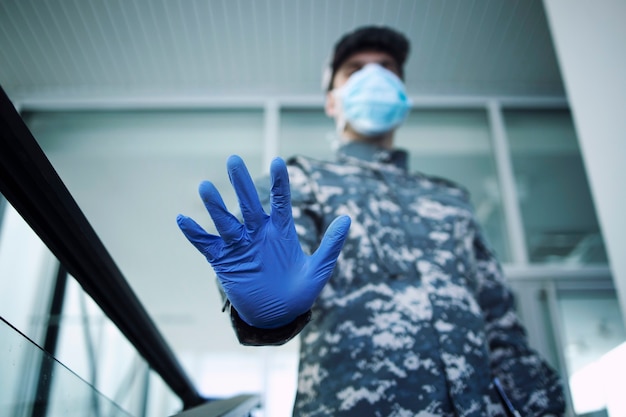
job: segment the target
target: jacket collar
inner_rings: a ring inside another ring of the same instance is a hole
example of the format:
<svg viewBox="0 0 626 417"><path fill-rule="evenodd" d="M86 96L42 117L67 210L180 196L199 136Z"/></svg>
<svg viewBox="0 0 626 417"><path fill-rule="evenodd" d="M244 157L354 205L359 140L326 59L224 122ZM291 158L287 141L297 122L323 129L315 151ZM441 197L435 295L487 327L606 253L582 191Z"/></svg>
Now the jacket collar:
<svg viewBox="0 0 626 417"><path fill-rule="evenodd" d="M399 149L385 149L372 144L360 142L349 142L342 145L338 150L337 154L339 159L348 158L353 158L361 160L365 162L371 162L386 165L390 165L403 170L408 170L408 154L406 151Z"/></svg>

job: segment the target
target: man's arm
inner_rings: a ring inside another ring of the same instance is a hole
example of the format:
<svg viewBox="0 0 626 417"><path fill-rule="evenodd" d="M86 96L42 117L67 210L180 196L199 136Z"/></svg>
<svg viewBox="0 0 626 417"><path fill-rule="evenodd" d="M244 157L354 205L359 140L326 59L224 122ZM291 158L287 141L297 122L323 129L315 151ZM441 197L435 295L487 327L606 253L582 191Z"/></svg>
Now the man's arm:
<svg viewBox="0 0 626 417"><path fill-rule="evenodd" d="M285 344L297 336L311 319L311 312L310 310L299 316L292 322L280 327L273 329L266 329L254 327L249 325L244 321L241 318L226 296L218 280L217 285L224 304L222 310L223 312L227 310L230 317L231 323L240 344L247 346L277 346Z"/></svg>
<svg viewBox="0 0 626 417"><path fill-rule="evenodd" d="M210 181L200 184L200 195L220 235L216 236L209 234L190 218L180 215L176 218L180 228L188 239L209 261L217 275L219 283L231 305L231 316L236 327L241 326L271 332L297 332L308 319L309 310L330 276L350 226L350 219L346 216L339 217L330 224L315 253L308 255L303 252L299 242L292 214L289 178L285 162L278 158L273 161L270 170L271 185L270 194L270 214L265 213L246 167L240 157L232 156L227 163L229 177L238 197L243 223L227 210L219 193Z"/></svg>
<svg viewBox="0 0 626 417"><path fill-rule="evenodd" d="M504 281L501 269L494 255L487 247L480 235L475 241L475 248L478 286L477 297L486 321L486 329L490 352L490 362L493 375L500 381L507 396L523 416L560 416L564 413L565 405L561 383L557 374L528 344L525 331L515 311L513 294Z"/></svg>

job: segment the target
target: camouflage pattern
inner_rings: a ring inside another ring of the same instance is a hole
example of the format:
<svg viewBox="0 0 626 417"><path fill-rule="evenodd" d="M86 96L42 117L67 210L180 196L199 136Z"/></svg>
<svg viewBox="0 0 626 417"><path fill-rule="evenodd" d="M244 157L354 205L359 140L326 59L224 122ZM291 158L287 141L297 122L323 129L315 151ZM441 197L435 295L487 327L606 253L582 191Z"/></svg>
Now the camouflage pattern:
<svg viewBox="0 0 626 417"><path fill-rule="evenodd" d="M352 226L333 275L314 306L312 321L302 329L299 379L293 415L302 417L325 416L507 416L492 382L497 375L515 406L524 416L563 414L564 404L557 375L528 347L524 331L514 311L512 294L504 283L499 265L486 243L475 220L467 192L449 181L407 172L407 154L402 151L388 151L358 143L349 143L340 148L337 162L325 162L299 157L288 160L294 217L304 251L315 251L325 229L336 216L346 214L352 218ZM260 196L268 196L266 186L260 186Z"/></svg>

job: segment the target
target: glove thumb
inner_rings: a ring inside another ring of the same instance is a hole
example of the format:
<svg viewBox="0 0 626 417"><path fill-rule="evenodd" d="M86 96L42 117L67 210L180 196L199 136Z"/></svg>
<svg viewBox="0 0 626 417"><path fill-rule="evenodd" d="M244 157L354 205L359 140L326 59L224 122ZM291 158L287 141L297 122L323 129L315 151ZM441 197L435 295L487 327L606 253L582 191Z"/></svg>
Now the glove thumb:
<svg viewBox="0 0 626 417"><path fill-rule="evenodd" d="M314 278L324 285L328 280L333 270L340 252L347 237L351 223L351 219L347 216L340 216L333 221L326 230L319 247L311 257L311 262L313 267L316 272Z"/></svg>

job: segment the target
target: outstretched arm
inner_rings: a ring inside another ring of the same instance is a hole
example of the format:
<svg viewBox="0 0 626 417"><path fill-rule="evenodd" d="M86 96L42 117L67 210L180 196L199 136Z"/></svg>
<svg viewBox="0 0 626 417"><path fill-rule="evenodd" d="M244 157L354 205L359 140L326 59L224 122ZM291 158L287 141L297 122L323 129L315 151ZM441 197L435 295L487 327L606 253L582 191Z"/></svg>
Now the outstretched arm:
<svg viewBox="0 0 626 417"><path fill-rule="evenodd" d="M271 189L270 194L270 214L264 212L252 180L242 159L236 155L228 159L227 168L230 180L238 197L243 223L228 211L218 191L211 182L205 181L199 187L200 195L218 231L219 236L209 234L191 218L181 215L177 219L178 225L187 238L210 262L227 297L243 322L253 328L266 329L277 329L287 325L310 310L315 300L330 277L350 226L350 219L346 216L340 216L329 226L317 251L309 256L302 251L297 236L292 215L289 181L286 165L282 159L276 158L270 166Z"/></svg>

